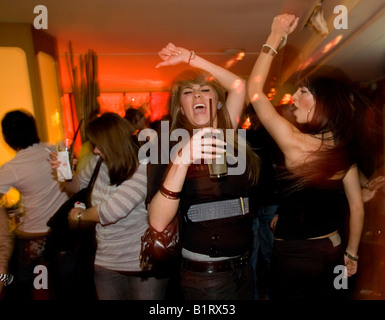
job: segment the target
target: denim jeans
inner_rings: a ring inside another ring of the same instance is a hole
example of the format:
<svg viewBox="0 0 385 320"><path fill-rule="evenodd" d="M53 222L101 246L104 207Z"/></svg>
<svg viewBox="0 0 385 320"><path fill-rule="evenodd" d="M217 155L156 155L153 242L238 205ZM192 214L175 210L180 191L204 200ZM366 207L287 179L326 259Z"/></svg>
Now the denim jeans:
<svg viewBox="0 0 385 320"><path fill-rule="evenodd" d="M99 266L95 266L95 282L97 294L99 300L161 300L165 299L168 281L168 278L157 278L148 274L144 274L114 271Z"/></svg>
<svg viewBox="0 0 385 320"><path fill-rule="evenodd" d="M274 239L273 236L273 232L270 227L270 223L274 216L278 208L278 205L265 205L258 210L257 215L253 220L253 247L250 259L253 268L254 298L256 300L260 299L259 298L257 283L257 266L259 254L260 251L260 257L262 257L264 264L267 270L269 269L271 261L273 243ZM266 298L270 297L268 291L265 292Z"/></svg>
<svg viewBox="0 0 385 320"><path fill-rule="evenodd" d="M252 300L252 294L253 290L252 285L252 268L250 264L247 264L240 267L229 270L228 271L211 273L197 272L187 270L182 267L181 272L181 285L185 300Z"/></svg>

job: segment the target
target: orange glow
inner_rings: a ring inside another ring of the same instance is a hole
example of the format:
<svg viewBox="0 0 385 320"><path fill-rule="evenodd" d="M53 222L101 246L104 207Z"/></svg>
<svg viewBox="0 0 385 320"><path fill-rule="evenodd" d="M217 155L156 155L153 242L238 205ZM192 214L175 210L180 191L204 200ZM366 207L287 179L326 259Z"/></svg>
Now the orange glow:
<svg viewBox="0 0 385 320"><path fill-rule="evenodd" d="M238 53L235 59L238 61L240 61L245 57L245 53L246 52L242 51Z"/></svg>
<svg viewBox="0 0 385 320"><path fill-rule="evenodd" d="M262 81L262 77L258 75L259 76L255 76L254 78L254 82L257 83Z"/></svg>
<svg viewBox="0 0 385 320"><path fill-rule="evenodd" d="M283 96L283 97L279 103L279 105L286 104L290 104L290 106L293 102L291 94L287 93Z"/></svg>
<svg viewBox="0 0 385 320"><path fill-rule="evenodd" d="M113 112L117 113L118 114L122 117L124 117L126 109L125 107L125 103L124 94L122 93L101 93L99 97L98 96L98 100L100 107L100 113Z"/></svg>
<svg viewBox="0 0 385 320"><path fill-rule="evenodd" d="M241 93L241 92L243 88L242 81L238 79L233 82L231 87L236 90L236 91L238 94Z"/></svg>
<svg viewBox="0 0 385 320"><path fill-rule="evenodd" d="M228 69L235 65L237 62L242 60L245 56L245 55L244 51L239 51L236 56L226 61L225 65L224 63L224 68Z"/></svg>
<svg viewBox="0 0 385 320"><path fill-rule="evenodd" d="M169 104L170 94L169 92L153 92L151 93L150 102L150 111L151 109L150 121L153 122L159 120L163 117L168 114L168 108Z"/></svg>
<svg viewBox="0 0 385 320"><path fill-rule="evenodd" d="M76 130L78 125L78 121L75 107L73 102L71 101L72 97L70 94L64 94L61 98L62 109L62 113L64 129L64 139L73 139ZM75 156L78 156L81 146L81 137L79 133L74 144L73 149Z"/></svg>
<svg viewBox="0 0 385 320"><path fill-rule="evenodd" d="M299 71L302 70L306 69L313 61L313 58L310 58L306 59L303 63L302 62L298 68Z"/></svg>
<svg viewBox="0 0 385 320"><path fill-rule="evenodd" d="M34 114L33 102L32 97L27 60L27 55L21 48L15 47L0 47L0 54L0 119L9 111L17 109L24 109ZM0 131L0 165L12 159L16 152L8 146L2 137L1 129Z"/></svg>
<svg viewBox="0 0 385 320"><path fill-rule="evenodd" d="M260 99L260 95L256 93L256 95L255 93L251 99L251 102L254 102L259 100Z"/></svg>
<svg viewBox="0 0 385 320"><path fill-rule="evenodd" d="M277 92L275 88L271 88L269 93L267 95L268 99L271 101L273 100Z"/></svg>
<svg viewBox="0 0 385 320"><path fill-rule="evenodd" d="M241 129L249 129L251 125L250 117L247 117L244 122L243 122L241 127L243 128Z"/></svg>
<svg viewBox="0 0 385 320"><path fill-rule="evenodd" d="M60 96L58 80L58 75L56 67L56 63L53 57L43 52L39 52L37 55L39 70L42 88L43 103L46 117L46 121L45 125L47 129L48 137L47 143L48 142L55 144L58 140L63 139L63 127L60 113Z"/></svg>
<svg viewBox="0 0 385 320"><path fill-rule="evenodd" d="M126 109L128 109L130 107L139 108L144 105L149 104L150 100L150 93L148 92L141 92L137 93L131 92L127 92L124 94Z"/></svg>
<svg viewBox="0 0 385 320"><path fill-rule="evenodd" d="M307 59L301 64L299 66L297 70L298 71L305 70L308 66L322 58L322 56L323 56L330 52L333 48L339 44L343 37L343 35L339 35L336 37L331 41L326 44L318 50L312 54L312 56Z"/></svg>

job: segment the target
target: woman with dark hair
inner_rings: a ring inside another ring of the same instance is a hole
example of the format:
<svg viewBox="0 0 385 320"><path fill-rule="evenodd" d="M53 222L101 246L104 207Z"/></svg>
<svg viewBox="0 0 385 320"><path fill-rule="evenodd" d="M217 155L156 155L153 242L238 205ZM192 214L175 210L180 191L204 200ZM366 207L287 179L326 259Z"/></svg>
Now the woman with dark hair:
<svg viewBox="0 0 385 320"><path fill-rule="evenodd" d="M144 271L140 268L139 257L141 245L141 238L148 226L148 213L145 206L146 188L147 178L145 165L140 164L137 157L139 146L133 134L135 130L127 120L114 113L106 113L91 121L86 128L86 133L94 148L95 157L87 163L84 169L74 176L73 180L65 182L67 189L72 192L76 192L88 185L95 166L99 158L104 159L101 166L92 191L92 207L85 210L81 208L73 208L69 214L69 219L75 226L87 222L96 222L96 234L97 246L95 258L95 281L97 296L100 300L145 299L164 299L168 279L158 279L149 271ZM58 165L58 161L54 158L51 162L53 170Z"/></svg>
<svg viewBox="0 0 385 320"><path fill-rule="evenodd" d="M272 23L271 32L253 68L248 84L248 91L251 101L259 119L283 152L285 161L283 198L278 209L279 218L276 226L272 265L272 298L334 298L341 287L341 270L336 267L345 265L349 277L357 272L358 250L363 225L364 209L356 164L362 143L366 103L346 80L335 76L308 77L299 86L293 97L296 121L301 125L302 131L278 114L264 93L263 88L271 65L282 39L293 31L298 23L298 18L292 15L284 14L276 17ZM339 232L344 226L346 206L350 214L347 242L342 244Z"/></svg>
<svg viewBox="0 0 385 320"><path fill-rule="evenodd" d="M163 231L176 215L180 212L183 224L181 237L182 249L181 284L185 299L252 299L252 270L248 256L252 241L252 217L248 199L252 186L256 183L259 173L259 160L251 148L245 146L243 156L248 168L236 174L231 174L232 165L227 162L229 172L227 176L219 179L210 179L208 165L203 161L219 157L213 153L223 154L223 141L208 138L203 139L205 135L222 130L227 143L226 154L228 160L232 155L228 146L233 145L235 150L241 151L241 138L234 134L234 139L230 139L230 134L226 134L226 129L234 133L244 107L245 82L233 73L206 60L187 49L169 44L159 53L163 61L157 67L186 63L192 68L186 70L177 77L172 88L170 132L161 132L162 136L182 132L187 134L187 141L178 142L180 149L171 158L171 162L165 165L148 164L149 189L147 199L150 223L157 231ZM170 149L162 150L168 153L174 149L176 142L170 141ZM212 105L212 126L210 126L210 105ZM242 152L238 152L238 162L241 162Z"/></svg>
<svg viewBox="0 0 385 320"><path fill-rule="evenodd" d="M18 301L33 300L35 270L36 265L43 265L48 267L49 273L51 270L47 261L47 238L50 231L47 222L68 198L67 194L63 191L59 182L54 177L48 161L50 157L46 147L55 148L40 141L35 120L32 114L27 111L19 110L7 112L1 122L3 136L8 145L16 151L16 155L9 161L0 167L0 197L9 192L10 188L14 188L19 191L22 199L21 206L24 212L22 223L18 225L15 231L15 245L9 271L14 274L14 280L7 293L7 299ZM53 293L50 286L45 292Z"/></svg>

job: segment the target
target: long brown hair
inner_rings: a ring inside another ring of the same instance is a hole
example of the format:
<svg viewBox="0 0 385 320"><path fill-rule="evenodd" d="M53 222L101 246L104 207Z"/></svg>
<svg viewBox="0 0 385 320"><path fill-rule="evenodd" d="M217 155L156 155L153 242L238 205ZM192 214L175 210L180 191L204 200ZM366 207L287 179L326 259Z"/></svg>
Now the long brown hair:
<svg viewBox="0 0 385 320"><path fill-rule="evenodd" d="M217 127L225 133L226 129L235 129L234 141L230 141L226 139L227 143L234 144L234 150L238 150L238 141L239 137L236 130L238 128L233 128L232 122L226 106L226 91L221 84L208 73L206 71L194 68L191 68L184 71L175 79L171 92L171 98L170 113L172 120L170 128L171 133L174 129L181 128L187 129L192 135L193 126L181 112L180 96L184 87L192 86L197 84L201 86L207 85L214 89L218 96L218 100L222 106L217 112ZM260 159L246 142L246 154L247 168L249 171L248 178L253 184L257 183L260 170Z"/></svg>
<svg viewBox="0 0 385 320"><path fill-rule="evenodd" d="M129 122L115 113L103 113L100 117L96 118L89 123L86 128L87 135L91 143L99 149L104 156L104 160L108 168L111 185L119 185L126 180L130 178L135 172L139 163L137 155L139 148L138 144L135 140L133 134L135 130Z"/></svg>

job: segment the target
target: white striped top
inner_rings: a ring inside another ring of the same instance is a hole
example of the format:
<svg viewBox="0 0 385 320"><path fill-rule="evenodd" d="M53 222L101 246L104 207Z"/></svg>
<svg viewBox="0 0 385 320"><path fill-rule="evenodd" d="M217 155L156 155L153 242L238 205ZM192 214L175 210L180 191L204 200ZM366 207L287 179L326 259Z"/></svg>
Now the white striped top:
<svg viewBox="0 0 385 320"><path fill-rule="evenodd" d="M139 258L141 242L141 238L148 226L148 213L145 206L145 199L147 190L146 183L147 185L146 165L140 164L137 170L133 176L118 186L111 186L106 164L103 161L92 192L92 205L97 207L100 222L96 226L97 251L94 264L108 269L120 271L140 271L139 262ZM94 168L99 157L95 156L78 175L81 189L86 187L91 177Z"/></svg>

